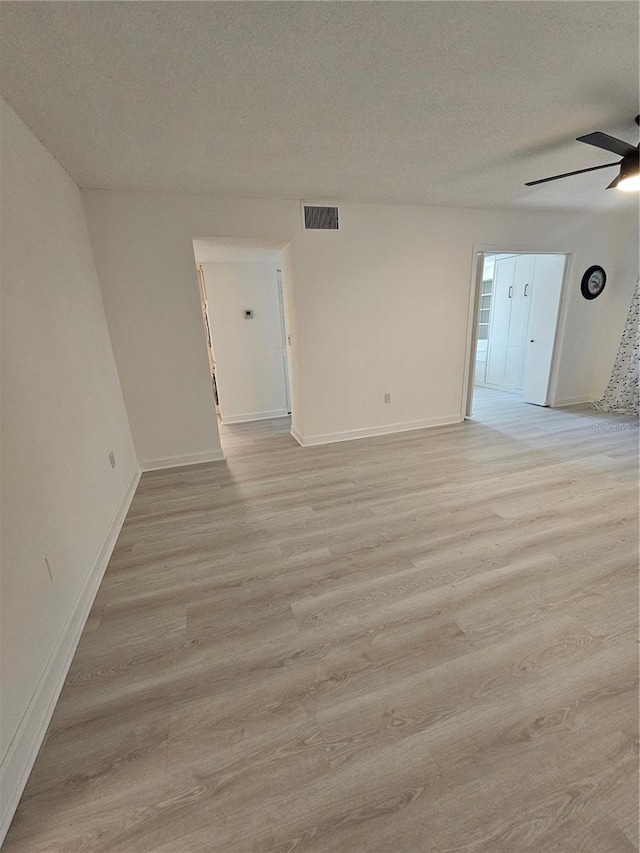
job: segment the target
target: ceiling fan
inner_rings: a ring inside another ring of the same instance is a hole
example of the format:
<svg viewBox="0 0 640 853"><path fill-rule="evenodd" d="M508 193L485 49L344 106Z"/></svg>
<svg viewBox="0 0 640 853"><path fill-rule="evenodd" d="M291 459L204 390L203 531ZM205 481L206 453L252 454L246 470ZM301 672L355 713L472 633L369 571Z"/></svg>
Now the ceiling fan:
<svg viewBox="0 0 640 853"><path fill-rule="evenodd" d="M616 166L620 166L620 171L617 177L605 189L615 188L625 191L640 191L640 145L635 147L626 142L601 132L593 132L580 137L576 140L620 155L622 160L612 163L605 164L561 174L546 178L525 183L525 186L531 186L579 174ZM640 127L640 116L636 116L635 121Z"/></svg>

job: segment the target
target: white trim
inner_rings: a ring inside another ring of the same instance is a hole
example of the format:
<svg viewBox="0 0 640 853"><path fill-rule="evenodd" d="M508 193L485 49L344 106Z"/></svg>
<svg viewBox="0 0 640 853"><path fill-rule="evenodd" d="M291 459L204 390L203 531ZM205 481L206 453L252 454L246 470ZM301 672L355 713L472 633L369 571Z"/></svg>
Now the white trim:
<svg viewBox="0 0 640 853"><path fill-rule="evenodd" d="M461 408L466 417L470 416L472 412L477 342L477 324L478 308L481 290L484 259L484 253L480 252L474 247L472 256L470 293L469 300L467 323L467 333L465 341L465 369L463 377L462 400Z"/></svg>
<svg viewBox="0 0 640 853"><path fill-rule="evenodd" d="M222 450L217 451L207 451L177 456L152 459L140 462L140 467L142 472L146 472L206 463L210 462L223 461L225 456Z"/></svg>
<svg viewBox="0 0 640 853"><path fill-rule="evenodd" d="M292 429L290 434L304 447L326 444L403 432L461 423L464 419L461 414L442 417L384 425L382 426L358 429L341 432L315 435L311 436L303 436Z"/></svg>
<svg viewBox="0 0 640 853"><path fill-rule="evenodd" d="M0 765L0 846L4 839L29 777L47 730L83 629L137 487L140 477L140 470L136 468L131 477L78 594L29 703Z"/></svg>
<svg viewBox="0 0 640 853"><path fill-rule="evenodd" d="M290 430L290 434L300 446L304 446L304 439L300 433L292 426Z"/></svg>
<svg viewBox="0 0 640 853"><path fill-rule="evenodd" d="M561 358L569 312L570 290L569 283L577 264L577 254L575 250L566 248L524 248L487 245L473 245L472 250L471 278L467 326L465 362L465 372L463 378L462 408L468 418L472 415L475 366L475 348L477 341L477 310L482 279L482 268L484 256L488 254L524 254L543 255L547 254L564 255L565 259L552 356L549 374L548 399L550 408L568 404L559 404L555 398L558 383ZM577 402L588 402L581 399Z"/></svg>
<svg viewBox="0 0 640 853"><path fill-rule="evenodd" d="M235 424L269 419L273 419L290 416L287 409L277 409L279 410L274 410L241 414L228 416L222 416L222 421L223 425Z"/></svg>
<svg viewBox="0 0 640 853"><path fill-rule="evenodd" d="M561 408L567 406L582 404L591 403L593 402L593 398L589 396L586 397L582 396L576 396L578 397L565 398L554 401L550 406L552 408Z"/></svg>
<svg viewBox="0 0 640 853"><path fill-rule="evenodd" d="M491 254L510 255L533 254L537 255L546 254L562 254L566 255L571 254L576 251L565 247L554 247L538 248L530 246L515 245L504 248L504 244L474 244L473 249L474 254Z"/></svg>

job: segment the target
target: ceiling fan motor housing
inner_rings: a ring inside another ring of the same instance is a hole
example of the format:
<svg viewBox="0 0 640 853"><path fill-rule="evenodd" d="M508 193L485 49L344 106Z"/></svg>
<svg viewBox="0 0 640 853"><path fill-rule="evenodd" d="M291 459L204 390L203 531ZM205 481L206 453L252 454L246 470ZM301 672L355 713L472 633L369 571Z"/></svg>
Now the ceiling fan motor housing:
<svg viewBox="0 0 640 853"><path fill-rule="evenodd" d="M637 174L640 168L640 153L637 149L634 153L624 157L621 162L621 166L619 178L622 179L632 174Z"/></svg>

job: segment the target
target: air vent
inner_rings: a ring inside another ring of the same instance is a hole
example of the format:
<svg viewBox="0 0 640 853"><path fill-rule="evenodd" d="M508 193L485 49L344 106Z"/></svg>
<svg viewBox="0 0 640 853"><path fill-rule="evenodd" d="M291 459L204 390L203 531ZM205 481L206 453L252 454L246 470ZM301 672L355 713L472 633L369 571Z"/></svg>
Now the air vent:
<svg viewBox="0 0 640 853"><path fill-rule="evenodd" d="M303 226L304 230L339 230L338 211L338 207L334 206L324 206L303 204Z"/></svg>

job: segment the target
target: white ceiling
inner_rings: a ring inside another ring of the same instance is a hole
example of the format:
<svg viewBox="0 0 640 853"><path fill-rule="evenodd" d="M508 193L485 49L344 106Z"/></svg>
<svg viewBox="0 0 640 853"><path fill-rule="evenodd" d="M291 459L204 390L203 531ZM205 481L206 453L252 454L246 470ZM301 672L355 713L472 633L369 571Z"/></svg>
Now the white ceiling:
<svg viewBox="0 0 640 853"><path fill-rule="evenodd" d="M619 210L637 200L604 188L616 170L598 172L528 189L524 181L619 159L573 140L577 136L598 129L637 143L638 81L638 5L634 2L428 2L0 2L1 93L82 187L92 187L321 200L554 209Z"/></svg>

